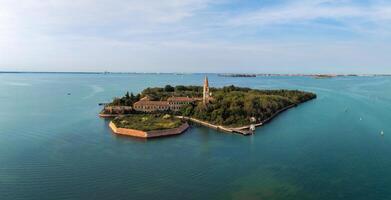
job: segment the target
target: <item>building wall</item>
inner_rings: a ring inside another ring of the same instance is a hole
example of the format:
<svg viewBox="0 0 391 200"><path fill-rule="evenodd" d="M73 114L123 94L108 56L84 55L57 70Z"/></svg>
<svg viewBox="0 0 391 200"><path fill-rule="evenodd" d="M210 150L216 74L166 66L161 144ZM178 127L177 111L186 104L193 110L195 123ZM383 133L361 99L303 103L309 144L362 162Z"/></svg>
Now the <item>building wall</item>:
<svg viewBox="0 0 391 200"><path fill-rule="evenodd" d="M117 128L115 124L112 122L110 122L109 127L111 128L114 133L122 135L138 137L146 138L147 137L147 133L143 131L131 129L119 128Z"/></svg>
<svg viewBox="0 0 391 200"><path fill-rule="evenodd" d="M134 105L134 110L145 112L163 111L171 110L175 111L179 111L184 105L186 105L190 104L190 102L184 101L171 101L166 105Z"/></svg>
<svg viewBox="0 0 391 200"><path fill-rule="evenodd" d="M137 137L145 138L160 137L174 135L180 134L187 130L189 127L188 123L185 123L180 126L181 127L176 128L163 130L149 131L147 132L133 129L117 128L113 122L110 122L109 126L112 130L115 133L121 135Z"/></svg>
<svg viewBox="0 0 391 200"><path fill-rule="evenodd" d="M138 111L146 112L163 111L167 111L169 108L169 106L164 106L148 105L144 105L142 106L134 106L134 109Z"/></svg>

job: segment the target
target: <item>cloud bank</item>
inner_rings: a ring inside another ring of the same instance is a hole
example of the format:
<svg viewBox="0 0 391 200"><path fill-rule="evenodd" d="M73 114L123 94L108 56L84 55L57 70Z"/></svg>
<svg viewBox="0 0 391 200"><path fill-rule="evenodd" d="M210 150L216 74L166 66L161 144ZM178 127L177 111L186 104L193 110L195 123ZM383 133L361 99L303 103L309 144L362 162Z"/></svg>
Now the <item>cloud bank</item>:
<svg viewBox="0 0 391 200"><path fill-rule="evenodd" d="M387 54L390 50L389 44L391 33L391 2L374 0L357 1L341 0L246 1L232 0L164 0L129 1L121 0L82 0L78 1L56 0L37 1L33 0L0 0L0 70L55 71L120 71L143 72L230 72L315 73L319 72L336 73L391 73L390 59Z"/></svg>

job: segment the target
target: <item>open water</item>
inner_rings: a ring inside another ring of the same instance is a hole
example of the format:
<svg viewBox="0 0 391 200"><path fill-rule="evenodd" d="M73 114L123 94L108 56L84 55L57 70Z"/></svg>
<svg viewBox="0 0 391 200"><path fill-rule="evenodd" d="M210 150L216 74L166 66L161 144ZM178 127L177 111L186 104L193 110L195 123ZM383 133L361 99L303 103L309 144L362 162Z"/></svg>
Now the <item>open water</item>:
<svg viewBox="0 0 391 200"><path fill-rule="evenodd" d="M195 125L184 134L172 137L146 140L113 135L108 126L109 122L96 116L101 109L97 104L122 95L127 91L136 93L149 86L162 86L168 84L201 85L204 75L130 74L0 74L0 200L33 199L39 200L92 199L101 200L133 199L241 199L304 200L308 199L327 200L385 200L391 198L391 77L342 77L330 79L315 79L308 77L271 77L241 78L219 77L210 73L209 80L212 88L231 84L261 89L298 89L317 93L318 98L285 112L264 127L258 128L253 136L244 136L224 133Z"/></svg>

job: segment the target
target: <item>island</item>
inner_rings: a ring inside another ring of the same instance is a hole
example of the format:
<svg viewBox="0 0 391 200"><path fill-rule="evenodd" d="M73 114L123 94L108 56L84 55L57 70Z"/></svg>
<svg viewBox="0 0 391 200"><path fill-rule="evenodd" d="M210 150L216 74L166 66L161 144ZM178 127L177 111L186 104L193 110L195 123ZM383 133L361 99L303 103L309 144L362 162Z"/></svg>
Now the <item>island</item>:
<svg viewBox="0 0 391 200"><path fill-rule="evenodd" d="M323 74L315 74L317 75L312 75L313 78L318 79L324 79L333 78L337 77L337 75Z"/></svg>
<svg viewBox="0 0 391 200"><path fill-rule="evenodd" d="M188 128L188 121L227 132L239 133L244 135L248 135L252 134L257 126L261 126L268 122L282 112L305 102L316 98L316 94L297 90L265 90L253 89L245 87L237 87L232 85L219 88L209 87L209 82L207 77L205 77L203 86L189 86L179 85L175 86L167 85L163 87L146 88L141 93L136 95L128 92L122 97L116 98L111 102L105 105L103 109L100 113L100 117L115 117L109 124L114 133L146 138L181 134ZM164 132L164 134L155 134L157 131Z"/></svg>
<svg viewBox="0 0 391 200"><path fill-rule="evenodd" d="M218 76L225 77L256 77L256 74L218 74Z"/></svg>

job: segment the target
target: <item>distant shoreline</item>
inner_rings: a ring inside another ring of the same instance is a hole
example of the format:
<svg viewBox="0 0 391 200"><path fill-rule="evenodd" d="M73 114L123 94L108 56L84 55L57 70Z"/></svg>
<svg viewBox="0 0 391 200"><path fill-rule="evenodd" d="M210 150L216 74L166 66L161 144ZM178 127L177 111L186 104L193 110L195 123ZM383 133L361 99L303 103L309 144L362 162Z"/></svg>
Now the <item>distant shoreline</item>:
<svg viewBox="0 0 391 200"><path fill-rule="evenodd" d="M121 74L144 75L195 75L214 74L218 76L222 74L222 73L204 73L200 72L194 73L187 73L165 72L164 73L158 72L58 72L38 71L0 71L0 74L108 74L106 75L113 74ZM370 77L387 76L391 76L391 74L353 74L355 73L347 74L330 74L324 73L326 74L318 73L311 74L299 73L295 74L283 73L246 73L246 75L253 77L319 77L323 76L332 77ZM236 74L234 73L224 73L225 74ZM232 77L230 76L220 76L223 77ZM240 75L235 77L241 77Z"/></svg>

